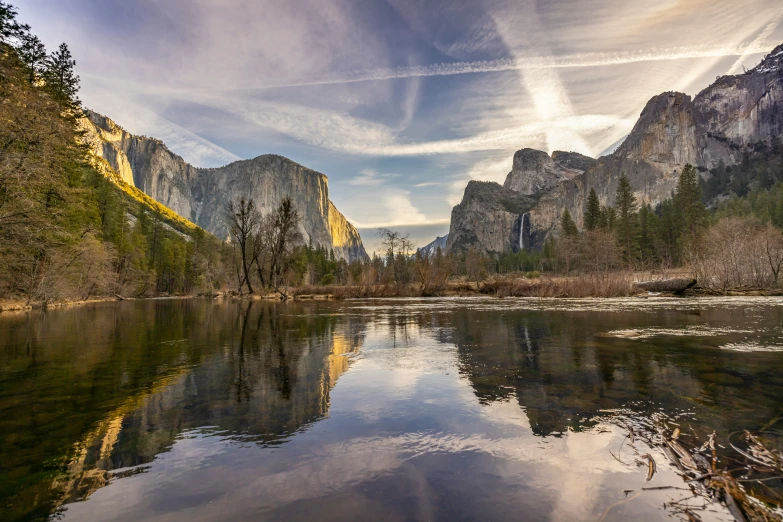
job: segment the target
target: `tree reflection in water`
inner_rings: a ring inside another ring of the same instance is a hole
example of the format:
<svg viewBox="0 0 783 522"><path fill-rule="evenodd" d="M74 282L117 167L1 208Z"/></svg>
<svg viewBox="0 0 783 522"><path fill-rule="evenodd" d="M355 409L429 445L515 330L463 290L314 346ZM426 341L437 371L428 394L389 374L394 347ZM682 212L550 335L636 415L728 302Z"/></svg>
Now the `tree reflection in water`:
<svg viewBox="0 0 783 522"><path fill-rule="evenodd" d="M466 382L478 407L492 413L497 405L517 404L538 439L590 432L601 410L632 406L641 416L657 411L690 413L700 429L729 433L739 429L766 430L773 439L777 436L775 419L783 417L783 362L776 352L743 353L720 348L746 339L750 324L760 345L780 344L781 306L661 307L602 310L527 310L511 304L435 301L388 302L378 301L287 303L193 300L130 302L0 317L0 437L0 506L7 506L5 519L40 518L113 482L151 469L156 458L169 452L186 437L212 436L224 443L277 449L329 415L333 387L356 359L362 362L342 399L343 408L356 410L320 436L356 438L353 444L380 443L420 436L438 448L465 437L470 430L493 430L482 417L453 420L476 407L460 394ZM629 330L660 329L682 333L695 326L712 330L710 335L657 335L634 339L615 333ZM452 464L441 450L422 450L420 457L446 471ZM427 375L426 383L395 389L393 375ZM446 492L427 485L430 497L445 499ZM455 451L452 458L466 458L470 452ZM455 482L476 485L466 475ZM406 453L404 444L389 455ZM384 488L399 488L400 483L386 483ZM495 503L513 502L513 495Z"/></svg>

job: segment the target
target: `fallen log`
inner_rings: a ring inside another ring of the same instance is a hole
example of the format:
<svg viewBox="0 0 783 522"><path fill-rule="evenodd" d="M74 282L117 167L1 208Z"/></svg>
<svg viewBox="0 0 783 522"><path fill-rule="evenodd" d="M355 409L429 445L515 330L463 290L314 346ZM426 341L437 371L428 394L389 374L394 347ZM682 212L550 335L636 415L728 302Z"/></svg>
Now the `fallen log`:
<svg viewBox="0 0 783 522"><path fill-rule="evenodd" d="M696 279L690 278L674 278L676 279L657 280L651 281L637 282L633 283L634 287L638 289L653 292L672 292L677 293L682 292L696 285Z"/></svg>

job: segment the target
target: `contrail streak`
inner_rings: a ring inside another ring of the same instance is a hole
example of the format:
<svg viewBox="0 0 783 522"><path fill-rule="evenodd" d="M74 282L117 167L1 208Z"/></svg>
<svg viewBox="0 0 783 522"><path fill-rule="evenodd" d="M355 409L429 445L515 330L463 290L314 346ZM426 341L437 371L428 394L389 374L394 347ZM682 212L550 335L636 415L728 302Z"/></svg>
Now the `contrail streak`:
<svg viewBox="0 0 783 522"><path fill-rule="evenodd" d="M644 62L736 56L745 56L767 52L775 46L758 38L753 43L719 47L681 47L654 49L645 51L606 53L584 53L558 57L528 57L520 59L508 58L493 60L465 62L441 63L422 66L410 66L365 70L347 71L299 81L289 81L245 87L230 90L249 90L350 83L415 77L440 76L536 69L576 68L608 66Z"/></svg>
<svg viewBox="0 0 783 522"><path fill-rule="evenodd" d="M753 42L750 47L758 46L758 43L766 40L772 33L781 21L783 18L783 10L781 10L764 28L758 36ZM727 74L734 74L738 72L743 63L749 55L754 54L746 49L739 57L728 71Z"/></svg>
<svg viewBox="0 0 783 522"><path fill-rule="evenodd" d="M776 44L762 41L757 37L752 43L717 47L677 47L646 50L609 53L585 53L556 57L550 56L500 59L481 61L442 63L420 66L408 66L362 70L344 71L312 78L295 80L291 79L274 82L227 89L205 87L201 88L152 87L148 84L135 84L131 92L138 94L173 94L231 92L353 83L382 80L498 72L543 69L598 67L656 61L743 56L768 53ZM107 78L85 74L83 76L100 80L105 82ZM123 81L121 85L129 86L131 82Z"/></svg>

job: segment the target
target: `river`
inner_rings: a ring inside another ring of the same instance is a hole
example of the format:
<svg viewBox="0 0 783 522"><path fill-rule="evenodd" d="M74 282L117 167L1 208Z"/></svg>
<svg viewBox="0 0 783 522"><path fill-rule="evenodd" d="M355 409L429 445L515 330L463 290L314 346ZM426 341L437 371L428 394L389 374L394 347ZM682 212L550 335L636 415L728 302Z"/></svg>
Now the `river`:
<svg viewBox="0 0 783 522"><path fill-rule="evenodd" d="M659 468L650 482L616 414L640 419L664 414L696 437L715 431L724 449L732 435L747 428L779 450L783 445L783 300L778 298L627 299L575 300L469 298L323 301L281 303L226 300L160 300L101 303L65 309L0 315L0 519L5 521L58 519L79 521L258 520L672 520L671 502L689 494L684 482L662 453L650 448ZM731 519L717 502L701 513L702 520Z"/></svg>

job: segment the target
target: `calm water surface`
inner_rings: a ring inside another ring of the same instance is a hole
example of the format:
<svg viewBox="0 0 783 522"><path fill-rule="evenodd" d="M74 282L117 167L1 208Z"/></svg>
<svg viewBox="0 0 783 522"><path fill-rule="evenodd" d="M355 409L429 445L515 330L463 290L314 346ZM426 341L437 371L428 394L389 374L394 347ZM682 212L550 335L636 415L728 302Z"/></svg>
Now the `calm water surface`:
<svg viewBox="0 0 783 522"><path fill-rule="evenodd" d="M659 472L650 483L631 457L615 459L625 434L605 416L620 407L642 417L657 412L677 415L701 434L714 429L725 438L740 429L760 431L779 448L783 401L783 299L759 298L711 300L418 300L279 303L191 300L106 303L70 309L0 316L0 520L57 519L81 521L212 520L671 520L663 502L676 498L680 490L639 491L642 486L684 485L658 453ZM718 509L704 518L723 519Z"/></svg>

